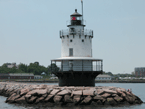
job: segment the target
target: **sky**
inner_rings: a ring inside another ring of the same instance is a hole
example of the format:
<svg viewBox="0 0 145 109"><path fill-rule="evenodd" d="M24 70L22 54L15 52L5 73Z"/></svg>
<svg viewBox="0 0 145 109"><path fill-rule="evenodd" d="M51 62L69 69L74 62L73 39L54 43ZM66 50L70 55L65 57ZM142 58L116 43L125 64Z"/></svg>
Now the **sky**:
<svg viewBox="0 0 145 109"><path fill-rule="evenodd" d="M15 62L18 64L23 63L28 65L33 62L38 61L42 65L47 67L51 63L51 59L53 59L61 57L61 40L59 36L59 31L63 29L67 29L66 22L70 20L70 15L74 13L76 8L81 15L81 0L0 0L0 66L4 63L10 63ZM94 37L92 43L93 54L93 58L103 59L103 70L106 72L112 72L113 74L122 73L129 73L133 72L135 67L145 67L145 0L83 0L84 6L84 18L86 21L86 25L85 29L92 29L94 32Z"/></svg>

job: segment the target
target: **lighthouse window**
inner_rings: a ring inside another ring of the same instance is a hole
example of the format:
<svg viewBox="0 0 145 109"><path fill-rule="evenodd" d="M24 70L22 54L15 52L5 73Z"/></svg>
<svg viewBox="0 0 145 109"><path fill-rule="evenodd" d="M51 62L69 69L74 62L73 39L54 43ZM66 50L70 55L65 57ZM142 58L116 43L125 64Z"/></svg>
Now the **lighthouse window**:
<svg viewBox="0 0 145 109"><path fill-rule="evenodd" d="M73 17L70 19L75 20L76 20L76 17Z"/></svg>
<svg viewBox="0 0 145 109"><path fill-rule="evenodd" d="M73 48L69 48L69 56L73 56Z"/></svg>
<svg viewBox="0 0 145 109"><path fill-rule="evenodd" d="M80 20L80 17L77 17L77 20Z"/></svg>
<svg viewBox="0 0 145 109"><path fill-rule="evenodd" d="M84 39L82 39L82 42L84 42Z"/></svg>
<svg viewBox="0 0 145 109"><path fill-rule="evenodd" d="M72 42L72 40L69 41Z"/></svg>

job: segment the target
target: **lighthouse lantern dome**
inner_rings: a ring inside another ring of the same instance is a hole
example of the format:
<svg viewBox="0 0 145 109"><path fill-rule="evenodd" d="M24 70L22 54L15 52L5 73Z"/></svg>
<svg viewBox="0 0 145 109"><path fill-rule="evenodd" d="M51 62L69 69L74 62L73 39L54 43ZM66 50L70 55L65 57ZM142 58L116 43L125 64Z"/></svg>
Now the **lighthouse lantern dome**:
<svg viewBox="0 0 145 109"><path fill-rule="evenodd" d="M82 15L77 12L77 9L75 9L75 14L74 12L71 16L70 14L71 21L71 25L82 25Z"/></svg>

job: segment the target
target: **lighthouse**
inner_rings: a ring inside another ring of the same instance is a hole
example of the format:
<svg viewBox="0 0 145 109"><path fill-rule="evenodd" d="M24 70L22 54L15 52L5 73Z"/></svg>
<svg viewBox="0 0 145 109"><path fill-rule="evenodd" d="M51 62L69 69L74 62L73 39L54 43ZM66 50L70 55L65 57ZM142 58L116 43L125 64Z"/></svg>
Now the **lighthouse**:
<svg viewBox="0 0 145 109"><path fill-rule="evenodd" d="M68 29L64 30L61 30L59 33L61 41L61 57L56 59L52 59L51 62L51 72L57 76L59 80L59 86L95 86L95 77L103 72L103 60L101 59L96 59L92 57L92 40L94 36L93 35L93 30L84 29L86 25L84 24L83 15L79 14L77 11L77 9L76 8L74 13L70 15L70 21L68 25L67 24Z"/></svg>

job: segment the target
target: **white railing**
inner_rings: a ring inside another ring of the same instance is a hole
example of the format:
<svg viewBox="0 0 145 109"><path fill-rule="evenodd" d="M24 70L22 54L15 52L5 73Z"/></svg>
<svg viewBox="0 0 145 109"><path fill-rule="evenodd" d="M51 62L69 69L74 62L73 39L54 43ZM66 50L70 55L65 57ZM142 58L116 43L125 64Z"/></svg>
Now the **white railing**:
<svg viewBox="0 0 145 109"><path fill-rule="evenodd" d="M85 29L84 30L76 29L73 31L69 30L69 29L65 30L60 30L60 36L71 35L86 35L93 36L93 30Z"/></svg>

